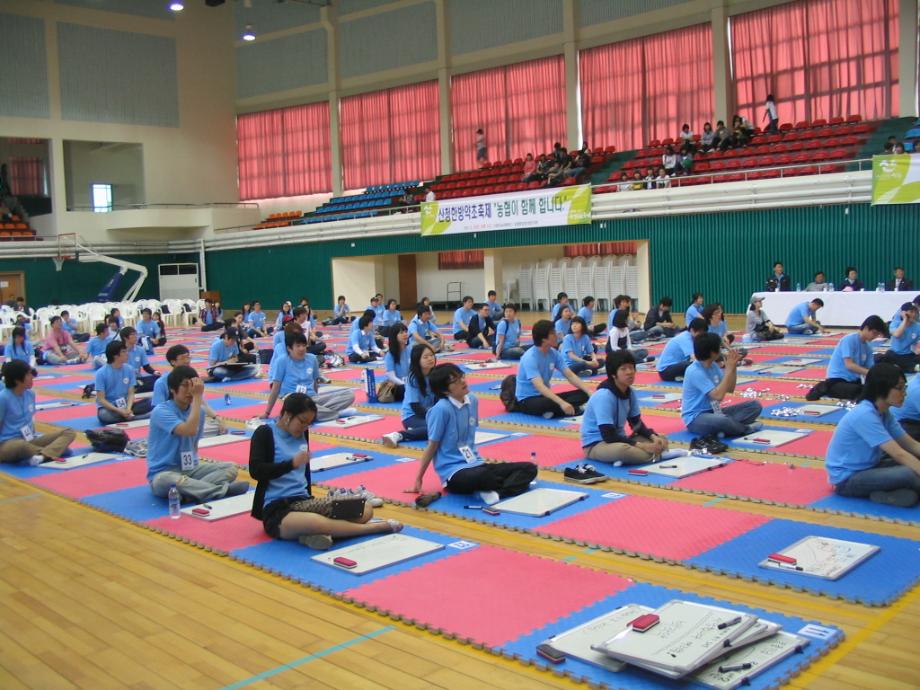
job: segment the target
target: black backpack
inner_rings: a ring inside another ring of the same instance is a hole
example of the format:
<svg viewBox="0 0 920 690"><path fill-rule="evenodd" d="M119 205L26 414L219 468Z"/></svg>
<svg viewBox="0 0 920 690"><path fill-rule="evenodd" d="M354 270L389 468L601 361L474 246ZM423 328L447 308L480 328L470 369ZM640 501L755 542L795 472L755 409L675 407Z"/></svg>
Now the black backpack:
<svg viewBox="0 0 920 690"><path fill-rule="evenodd" d="M507 412L513 412L516 406L516 375L509 375L502 379L499 397Z"/></svg>
<svg viewBox="0 0 920 690"><path fill-rule="evenodd" d="M104 427L99 429L92 429L84 431L94 450L98 452L123 452L129 442L129 438L124 430Z"/></svg>

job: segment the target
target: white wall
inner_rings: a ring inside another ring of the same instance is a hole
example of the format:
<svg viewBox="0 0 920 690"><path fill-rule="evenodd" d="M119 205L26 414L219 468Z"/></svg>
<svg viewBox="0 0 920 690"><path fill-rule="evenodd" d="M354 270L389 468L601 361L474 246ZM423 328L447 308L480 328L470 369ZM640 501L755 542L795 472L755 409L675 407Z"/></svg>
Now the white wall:
<svg viewBox="0 0 920 690"><path fill-rule="evenodd" d="M143 145L128 143L68 141L64 141L64 156L66 199L66 209L72 209L92 207L90 185L94 183L107 183L113 185L113 206L119 206L145 203L143 161Z"/></svg>

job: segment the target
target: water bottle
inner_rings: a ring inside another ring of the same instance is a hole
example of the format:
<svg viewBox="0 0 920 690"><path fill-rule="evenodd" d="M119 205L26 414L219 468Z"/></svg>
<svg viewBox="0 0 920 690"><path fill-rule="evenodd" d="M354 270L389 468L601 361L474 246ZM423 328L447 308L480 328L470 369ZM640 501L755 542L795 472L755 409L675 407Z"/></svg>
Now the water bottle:
<svg viewBox="0 0 920 690"><path fill-rule="evenodd" d="M797 282L795 287L795 291L797 292L801 292L801 284L798 282Z"/></svg>
<svg viewBox="0 0 920 690"><path fill-rule="evenodd" d="M175 483L170 488L168 493L169 515L170 519L179 519L181 515L180 510L180 496Z"/></svg>
<svg viewBox="0 0 920 690"><path fill-rule="evenodd" d="M835 291L835 287L833 283L830 283L829 286L828 291L832 292Z"/></svg>
<svg viewBox="0 0 920 690"><path fill-rule="evenodd" d="M885 287L884 282L880 281L877 285L876 291L879 292L883 292L885 291Z"/></svg>
<svg viewBox="0 0 920 690"><path fill-rule="evenodd" d="M225 393L224 398L224 402L225 406L229 407L231 404L231 397L229 393Z"/></svg>

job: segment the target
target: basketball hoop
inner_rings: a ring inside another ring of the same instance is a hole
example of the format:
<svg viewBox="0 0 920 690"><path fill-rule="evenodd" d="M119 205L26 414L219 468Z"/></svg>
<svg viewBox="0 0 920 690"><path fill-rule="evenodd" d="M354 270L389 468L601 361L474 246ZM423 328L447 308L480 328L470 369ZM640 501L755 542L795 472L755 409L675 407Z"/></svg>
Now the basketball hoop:
<svg viewBox="0 0 920 690"><path fill-rule="evenodd" d="M51 258L54 263L56 272L60 272L62 269L64 261L71 260L75 257L71 256L56 256Z"/></svg>
<svg viewBox="0 0 920 690"><path fill-rule="evenodd" d="M58 235L57 242L57 253L52 259L54 263L56 271L61 272L65 260L72 260L78 256L78 239L76 233L63 233Z"/></svg>

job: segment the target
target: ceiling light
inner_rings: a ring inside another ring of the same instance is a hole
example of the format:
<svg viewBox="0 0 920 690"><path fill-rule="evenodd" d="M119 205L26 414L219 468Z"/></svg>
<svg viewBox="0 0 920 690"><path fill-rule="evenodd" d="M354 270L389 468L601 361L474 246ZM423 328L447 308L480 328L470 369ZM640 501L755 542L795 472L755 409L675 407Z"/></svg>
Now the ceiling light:
<svg viewBox="0 0 920 690"><path fill-rule="evenodd" d="M244 31L242 35L242 40L251 42L257 39L252 26L253 25L247 24Z"/></svg>
<svg viewBox="0 0 920 690"><path fill-rule="evenodd" d="M169 3L169 10L175 12L179 12L184 10L184 4L178 1L174 1Z"/></svg>

